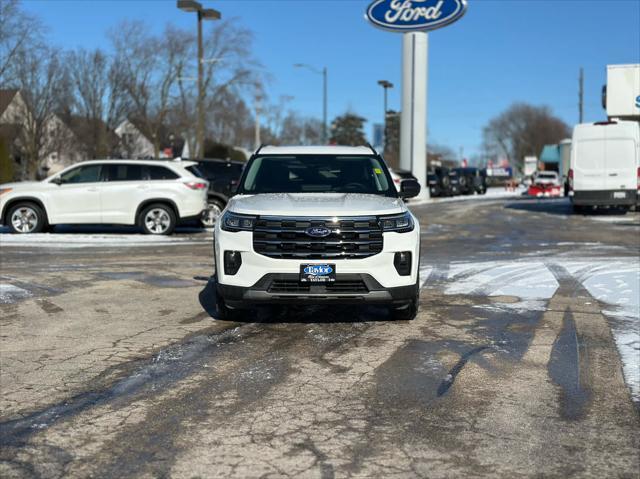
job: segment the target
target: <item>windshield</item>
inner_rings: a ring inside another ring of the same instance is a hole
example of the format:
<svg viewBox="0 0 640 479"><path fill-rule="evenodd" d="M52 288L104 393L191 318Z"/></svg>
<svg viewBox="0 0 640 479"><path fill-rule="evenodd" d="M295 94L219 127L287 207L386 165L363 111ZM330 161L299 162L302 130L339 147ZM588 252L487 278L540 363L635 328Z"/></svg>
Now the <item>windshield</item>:
<svg viewBox="0 0 640 479"><path fill-rule="evenodd" d="M300 155L302 156L273 156L257 157L250 163L243 178L239 193L251 194L268 193L349 193L372 194L397 197L397 193L384 164L377 157L368 156Z"/></svg>

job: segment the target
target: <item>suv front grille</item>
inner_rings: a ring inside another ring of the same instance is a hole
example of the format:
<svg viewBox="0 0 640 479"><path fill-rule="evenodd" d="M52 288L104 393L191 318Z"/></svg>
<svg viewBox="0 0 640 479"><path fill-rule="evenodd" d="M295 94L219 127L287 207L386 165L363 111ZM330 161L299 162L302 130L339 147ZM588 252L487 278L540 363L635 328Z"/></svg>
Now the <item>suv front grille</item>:
<svg viewBox="0 0 640 479"><path fill-rule="evenodd" d="M261 217L257 219L253 234L253 246L255 252L269 257L291 259L349 259L370 257L382 251L383 247L383 237L381 228L376 217L339 218L334 222L332 218L291 218ZM330 234L323 238L309 236L305 231L312 227L325 227L331 230Z"/></svg>
<svg viewBox="0 0 640 479"><path fill-rule="evenodd" d="M341 280L339 279L334 282L328 283L321 283L313 284L314 287L325 293L341 293L345 294L362 293L368 293L369 290L363 280ZM269 287L268 292L273 293L307 293L311 292L311 284L307 283L301 283L297 280L293 279L274 279Z"/></svg>

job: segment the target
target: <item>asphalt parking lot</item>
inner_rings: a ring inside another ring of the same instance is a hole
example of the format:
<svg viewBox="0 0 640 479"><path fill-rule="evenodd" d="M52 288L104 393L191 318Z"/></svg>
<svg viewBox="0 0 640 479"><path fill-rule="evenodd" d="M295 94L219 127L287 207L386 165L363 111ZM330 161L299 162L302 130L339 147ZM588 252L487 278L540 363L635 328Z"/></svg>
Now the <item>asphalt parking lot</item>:
<svg viewBox="0 0 640 479"><path fill-rule="evenodd" d="M416 321L388 322L384 309L304 307L283 311L258 310L238 324L215 319L211 232L186 228L169 238L151 238L123 229L62 228L44 236L20 237L0 233L1 259L0 284L0 476L5 477L482 477L638 477L640 473L640 312L640 214L573 216L567 200L498 199L422 204L413 208L422 225L421 307Z"/></svg>

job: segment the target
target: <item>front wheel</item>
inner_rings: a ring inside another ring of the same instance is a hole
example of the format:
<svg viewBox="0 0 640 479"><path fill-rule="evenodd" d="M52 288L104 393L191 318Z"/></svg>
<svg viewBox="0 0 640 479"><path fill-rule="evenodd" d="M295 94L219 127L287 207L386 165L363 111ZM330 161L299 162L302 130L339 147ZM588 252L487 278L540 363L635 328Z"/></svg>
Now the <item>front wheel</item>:
<svg viewBox="0 0 640 479"><path fill-rule="evenodd" d="M19 203L9 210L7 218L9 227L13 233L23 234L36 233L40 232L46 227L46 216L40 207L33 203Z"/></svg>
<svg viewBox="0 0 640 479"><path fill-rule="evenodd" d="M176 227L176 215L172 208L163 204L152 204L143 209L139 217L139 223L145 234L158 235L170 235Z"/></svg>
<svg viewBox="0 0 640 479"><path fill-rule="evenodd" d="M201 222L203 227L208 228L213 228L217 220L221 214L225 206L221 201L214 199L209 199L207 202L207 206L205 210L202 215Z"/></svg>

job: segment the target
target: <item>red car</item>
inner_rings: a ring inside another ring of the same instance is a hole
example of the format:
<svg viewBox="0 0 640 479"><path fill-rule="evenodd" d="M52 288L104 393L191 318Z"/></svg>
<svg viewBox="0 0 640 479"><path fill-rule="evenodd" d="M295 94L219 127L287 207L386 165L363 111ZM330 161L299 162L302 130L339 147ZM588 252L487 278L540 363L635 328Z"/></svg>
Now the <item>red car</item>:
<svg viewBox="0 0 640 479"><path fill-rule="evenodd" d="M563 190L558 173L551 171L542 171L534 174L533 181L528 190L528 195L541 198L542 197L561 197L563 194Z"/></svg>

